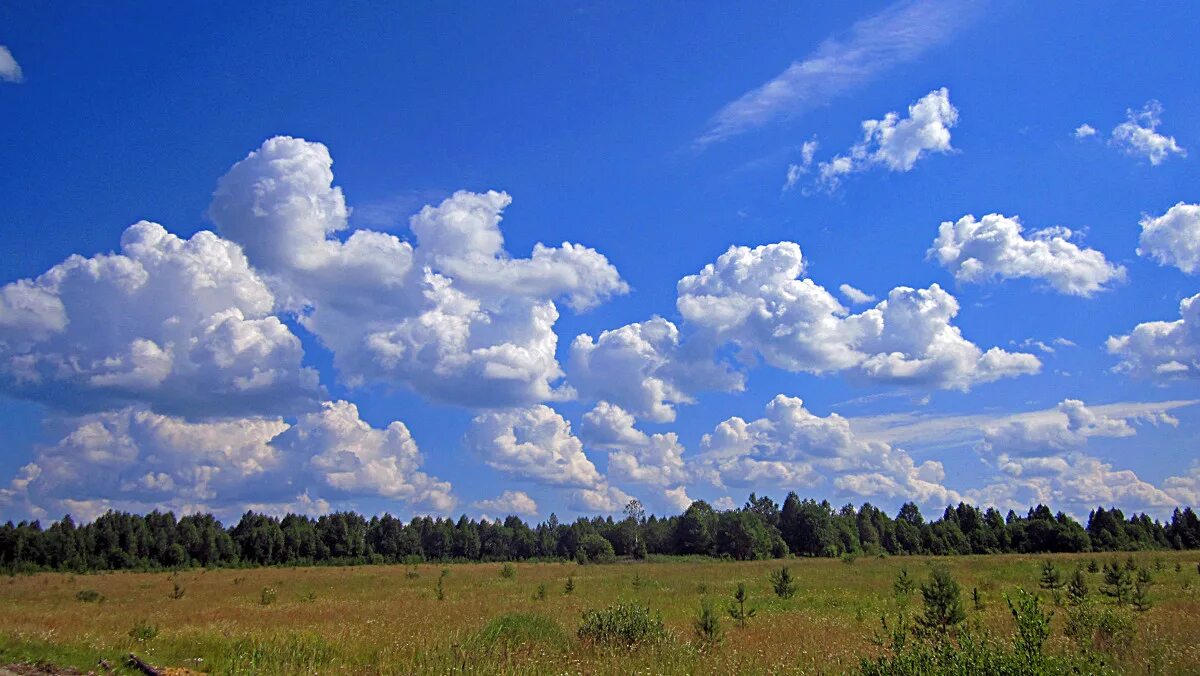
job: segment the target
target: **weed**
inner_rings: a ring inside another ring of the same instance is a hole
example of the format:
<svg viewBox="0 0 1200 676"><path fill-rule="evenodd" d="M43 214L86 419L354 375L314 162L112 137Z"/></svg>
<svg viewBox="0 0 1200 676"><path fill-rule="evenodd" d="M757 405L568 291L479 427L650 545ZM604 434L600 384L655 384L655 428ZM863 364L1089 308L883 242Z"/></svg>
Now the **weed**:
<svg viewBox="0 0 1200 676"><path fill-rule="evenodd" d="M80 591L76 594L75 598L81 602L96 603L103 601L105 597L97 591L92 589L85 589Z"/></svg>
<svg viewBox="0 0 1200 676"><path fill-rule="evenodd" d="M277 592L274 588L268 587L263 587L260 592L260 605L267 606L273 604L277 598Z"/></svg>
<svg viewBox="0 0 1200 676"><path fill-rule="evenodd" d="M660 613L652 613L648 607L632 603L619 603L600 610L584 611L578 633L579 638L584 641L602 645L621 645L632 646L659 641L666 637L666 631Z"/></svg>

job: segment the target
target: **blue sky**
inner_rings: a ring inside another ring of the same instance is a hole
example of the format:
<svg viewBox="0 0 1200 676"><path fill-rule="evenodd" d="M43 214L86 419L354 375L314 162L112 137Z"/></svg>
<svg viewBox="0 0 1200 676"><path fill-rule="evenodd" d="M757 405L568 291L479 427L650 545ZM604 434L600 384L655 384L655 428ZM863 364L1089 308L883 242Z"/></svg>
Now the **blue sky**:
<svg viewBox="0 0 1200 676"><path fill-rule="evenodd" d="M843 5L562 3L516 7L307 4L301 7L6 6L0 9L0 149L11 160L0 187L0 420L7 442L0 460L0 518L94 516L106 509L307 510L545 516L615 512L632 496L657 513L674 512L693 498L739 505L751 490L895 507L910 499L933 511L960 499L1008 508L1044 501L1077 514L1108 503L1161 515L1200 500L1200 297L1200 195L1196 194L1200 60L1189 46L1197 10L1188 6L965 4L910 2Z"/></svg>

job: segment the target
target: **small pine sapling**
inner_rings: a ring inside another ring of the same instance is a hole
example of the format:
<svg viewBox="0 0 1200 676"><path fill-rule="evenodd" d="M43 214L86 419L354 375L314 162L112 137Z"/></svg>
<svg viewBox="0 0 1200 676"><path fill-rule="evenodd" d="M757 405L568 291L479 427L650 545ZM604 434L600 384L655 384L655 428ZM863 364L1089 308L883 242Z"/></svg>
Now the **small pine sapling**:
<svg viewBox="0 0 1200 676"><path fill-rule="evenodd" d="M779 598L785 599L789 599L793 597L796 591L797 584L788 567L783 565L781 568L771 573L770 578L774 591Z"/></svg>
<svg viewBox="0 0 1200 676"><path fill-rule="evenodd" d="M750 618L754 617L756 613L756 609L752 608L747 609L746 604L748 600L748 594L744 583L739 582L732 601L729 606L728 611L731 617L738 622L739 627L744 628Z"/></svg>
<svg viewBox="0 0 1200 676"><path fill-rule="evenodd" d="M1073 606L1078 606L1086 602L1089 593L1089 589L1082 567L1077 567L1074 572L1067 586L1066 591L1068 603Z"/></svg>
<svg viewBox="0 0 1200 676"><path fill-rule="evenodd" d="M576 586L575 581L573 576L569 576L564 586L563 591L563 595L571 595L575 590Z"/></svg>
<svg viewBox="0 0 1200 676"><path fill-rule="evenodd" d="M700 612L693 622L695 635L704 648L718 644L722 639L722 631L718 614L714 610L711 601L707 598L702 599Z"/></svg>

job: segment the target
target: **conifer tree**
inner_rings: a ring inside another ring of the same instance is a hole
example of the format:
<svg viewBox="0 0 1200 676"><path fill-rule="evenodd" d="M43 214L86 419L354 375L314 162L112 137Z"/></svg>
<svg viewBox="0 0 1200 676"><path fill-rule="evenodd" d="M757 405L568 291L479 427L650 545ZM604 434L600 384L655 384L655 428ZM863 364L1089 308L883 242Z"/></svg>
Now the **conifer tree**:
<svg viewBox="0 0 1200 676"><path fill-rule="evenodd" d="M770 574L770 580L773 586L774 591L780 598L787 599L792 598L796 590L796 583L787 566L784 566Z"/></svg>
<svg viewBox="0 0 1200 676"><path fill-rule="evenodd" d="M944 634L966 619L962 603L959 583L954 580L949 571L943 564L933 567L929 580L921 585L921 591L924 603L924 613L918 620L919 625L928 631Z"/></svg>

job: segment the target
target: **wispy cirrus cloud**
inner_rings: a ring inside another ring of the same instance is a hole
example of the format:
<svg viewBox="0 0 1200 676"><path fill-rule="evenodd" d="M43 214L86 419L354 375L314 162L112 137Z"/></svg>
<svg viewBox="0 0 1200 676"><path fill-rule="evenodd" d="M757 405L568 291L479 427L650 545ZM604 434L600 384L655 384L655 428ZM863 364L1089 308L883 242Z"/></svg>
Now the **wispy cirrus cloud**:
<svg viewBox="0 0 1200 676"><path fill-rule="evenodd" d="M803 60L794 62L778 76L727 104L714 115L707 130L695 142L701 148L763 125L780 116L793 115L825 103L896 65L916 59L928 50L944 42L977 15L983 2L945 3L930 0L907 0L889 6L879 13L855 23L845 36L828 38Z"/></svg>
<svg viewBox="0 0 1200 676"><path fill-rule="evenodd" d="M6 46L0 44L0 81L5 81L15 83L20 83L23 79L23 73L19 64Z"/></svg>

